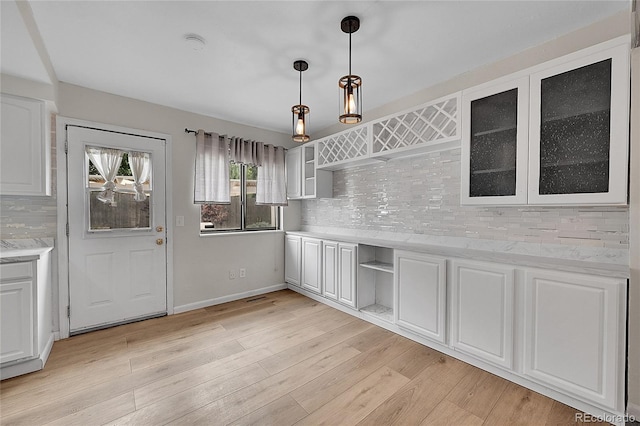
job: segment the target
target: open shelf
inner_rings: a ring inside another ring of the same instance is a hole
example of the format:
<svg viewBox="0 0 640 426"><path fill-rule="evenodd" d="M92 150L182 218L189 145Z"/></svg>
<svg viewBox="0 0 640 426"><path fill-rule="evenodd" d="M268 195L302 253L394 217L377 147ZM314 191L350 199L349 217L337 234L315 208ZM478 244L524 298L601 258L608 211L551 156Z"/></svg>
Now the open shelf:
<svg viewBox="0 0 640 426"><path fill-rule="evenodd" d="M371 261L360 263L361 267L379 271L383 272L392 273L394 272L394 264L385 262L374 260L372 261Z"/></svg>
<svg viewBox="0 0 640 426"><path fill-rule="evenodd" d="M367 314L375 317L382 320L392 323L394 320L393 309L384 305L378 304L373 304L364 307L360 309L360 311Z"/></svg>

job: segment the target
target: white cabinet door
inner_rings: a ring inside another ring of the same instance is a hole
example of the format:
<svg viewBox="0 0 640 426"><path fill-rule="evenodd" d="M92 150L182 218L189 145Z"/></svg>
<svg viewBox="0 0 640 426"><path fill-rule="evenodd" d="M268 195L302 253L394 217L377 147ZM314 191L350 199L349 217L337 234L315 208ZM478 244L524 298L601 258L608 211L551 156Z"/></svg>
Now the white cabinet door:
<svg viewBox="0 0 640 426"><path fill-rule="evenodd" d="M306 290L321 294L321 281L322 259L322 241L318 239L306 238L302 238L302 275L301 286Z"/></svg>
<svg viewBox="0 0 640 426"><path fill-rule="evenodd" d="M629 141L629 45L625 43L614 48L605 50L544 69L531 75L530 89L531 107L529 149L529 204L627 204L628 147Z"/></svg>
<svg viewBox="0 0 640 426"><path fill-rule="evenodd" d="M512 368L513 342L514 268L490 263L455 260L453 264L452 291L452 328L452 344L455 349L461 351L506 368Z"/></svg>
<svg viewBox="0 0 640 426"><path fill-rule="evenodd" d="M323 253L322 260L323 258L322 281L323 282L322 291L323 296L329 299L336 300L338 299L338 279L339 269L338 246L338 242L328 241L324 240L322 244Z"/></svg>
<svg viewBox="0 0 640 426"><path fill-rule="evenodd" d="M473 205L492 204L527 204L528 125L529 105L529 77L522 78L464 91L462 99L463 123L461 161L461 204Z"/></svg>
<svg viewBox="0 0 640 426"><path fill-rule="evenodd" d="M297 236L287 235L285 239L285 281L296 286L300 286L301 270L301 237Z"/></svg>
<svg viewBox="0 0 640 426"><path fill-rule="evenodd" d="M357 276L357 244L339 243L338 247L339 269L338 281L339 289L339 302L353 308L357 308L356 288Z"/></svg>
<svg viewBox="0 0 640 426"><path fill-rule="evenodd" d="M446 336L445 330L446 298L446 259L421 254L396 250L394 262L395 267L394 280L394 288L396 292L394 299L396 304L395 310L396 322L399 326L444 344Z"/></svg>
<svg viewBox="0 0 640 426"><path fill-rule="evenodd" d="M34 285L34 263L28 263L20 263L0 265L0 272L2 279L0 286L0 363L2 363L35 356L37 351L35 327L36 321Z"/></svg>
<svg viewBox="0 0 640 426"><path fill-rule="evenodd" d="M525 360L524 371L526 375L546 384L613 409L619 408L618 391L624 372L624 365L620 356L625 347L618 343L624 341L624 321L621 317L626 281L617 279L539 270L526 270L525 303Z"/></svg>
<svg viewBox="0 0 640 426"><path fill-rule="evenodd" d="M50 139L46 134L45 107L42 101L3 94L0 96L1 106L1 124L0 149L3 153L0 157L0 195L16 195L45 196L50 195Z"/></svg>
<svg viewBox="0 0 640 426"><path fill-rule="evenodd" d="M292 148L287 151L286 160L287 182L287 195L289 199L298 199L302 197L302 147L295 147L297 148Z"/></svg>

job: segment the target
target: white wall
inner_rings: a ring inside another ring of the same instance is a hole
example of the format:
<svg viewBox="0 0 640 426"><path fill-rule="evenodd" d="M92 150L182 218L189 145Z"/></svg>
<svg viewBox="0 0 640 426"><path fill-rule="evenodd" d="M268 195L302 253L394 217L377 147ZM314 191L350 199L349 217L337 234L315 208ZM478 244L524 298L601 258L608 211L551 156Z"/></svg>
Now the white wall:
<svg viewBox="0 0 640 426"><path fill-rule="evenodd" d="M173 150L172 162L173 214L185 216L185 227L174 227L174 306L183 307L283 283L284 279L284 236L282 232L259 233L243 235L221 235L201 237L199 233L199 206L193 204L193 183L195 148L195 136L184 132L184 128L199 129L248 138L285 146L293 146L289 135L259 129L141 101L105 93L60 82L58 108L61 116L168 134L172 136ZM299 221L299 205L285 208L285 226L290 229L297 228ZM247 278L229 280L229 268L247 268Z"/></svg>

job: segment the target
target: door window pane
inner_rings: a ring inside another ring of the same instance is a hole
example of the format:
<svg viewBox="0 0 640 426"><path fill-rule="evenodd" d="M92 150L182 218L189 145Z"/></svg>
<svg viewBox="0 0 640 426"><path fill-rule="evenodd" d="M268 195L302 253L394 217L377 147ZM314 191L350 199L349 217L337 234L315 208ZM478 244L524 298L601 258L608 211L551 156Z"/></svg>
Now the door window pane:
<svg viewBox="0 0 640 426"><path fill-rule="evenodd" d="M102 164L98 167L94 162L101 162L96 153L103 149L118 151L112 149L96 147L87 147L85 159L88 164L88 174L86 183L89 217L89 231L101 231L131 229L149 229L151 225L150 204L152 195L151 174L151 153L144 153L144 160L147 164L146 176L142 176L144 180L138 188L143 192L136 198L137 191L129 160L130 153L126 151L120 151L122 159L113 179L113 199L105 199L105 191L108 187L105 178L99 170L108 170L108 165Z"/></svg>
<svg viewBox="0 0 640 426"><path fill-rule="evenodd" d="M608 192L609 188L610 115L611 95L611 59L603 61L543 79L541 83L540 173L539 186L539 194L567 194Z"/></svg>
<svg viewBox="0 0 640 426"><path fill-rule="evenodd" d="M518 96L518 88L507 91L472 101L471 106L470 174L470 197L499 196L508 196L515 195L516 189L517 104Z"/></svg>

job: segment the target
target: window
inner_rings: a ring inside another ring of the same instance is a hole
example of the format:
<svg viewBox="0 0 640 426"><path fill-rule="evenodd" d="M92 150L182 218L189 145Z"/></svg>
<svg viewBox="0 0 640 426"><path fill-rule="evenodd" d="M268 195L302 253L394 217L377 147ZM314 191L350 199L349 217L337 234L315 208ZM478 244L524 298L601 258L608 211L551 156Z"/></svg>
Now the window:
<svg viewBox="0 0 640 426"><path fill-rule="evenodd" d="M271 230L279 229L280 215L280 209L274 206L256 205L257 167L248 165L231 163L229 168L230 182L230 195L231 201L230 205L206 204L201 204L201 233L209 233L231 231L248 231Z"/></svg>

